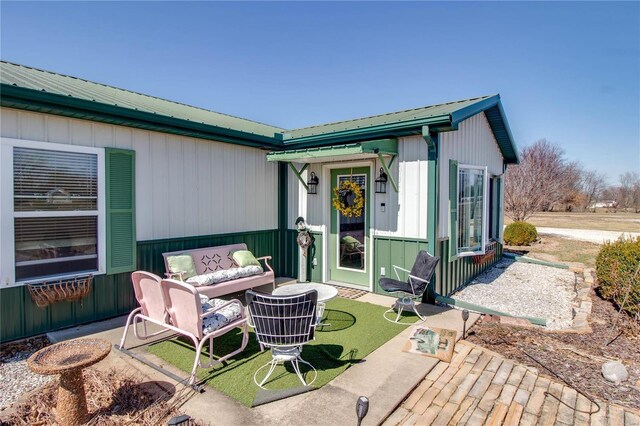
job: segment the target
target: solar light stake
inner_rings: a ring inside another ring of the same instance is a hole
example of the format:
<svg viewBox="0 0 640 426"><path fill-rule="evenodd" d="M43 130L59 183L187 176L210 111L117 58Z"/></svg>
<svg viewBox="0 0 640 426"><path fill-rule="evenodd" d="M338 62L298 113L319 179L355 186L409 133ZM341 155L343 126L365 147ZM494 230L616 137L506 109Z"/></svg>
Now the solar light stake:
<svg viewBox="0 0 640 426"><path fill-rule="evenodd" d="M469 318L469 311L465 309L466 310L462 310L462 318L464 322L463 325L463 334L462 338L465 339L466 337L466 323Z"/></svg>
<svg viewBox="0 0 640 426"><path fill-rule="evenodd" d="M357 401L356 406L356 412L358 419L358 426L360 426L363 418L365 417L368 411L369 406L369 402L368 398L364 396L360 396Z"/></svg>

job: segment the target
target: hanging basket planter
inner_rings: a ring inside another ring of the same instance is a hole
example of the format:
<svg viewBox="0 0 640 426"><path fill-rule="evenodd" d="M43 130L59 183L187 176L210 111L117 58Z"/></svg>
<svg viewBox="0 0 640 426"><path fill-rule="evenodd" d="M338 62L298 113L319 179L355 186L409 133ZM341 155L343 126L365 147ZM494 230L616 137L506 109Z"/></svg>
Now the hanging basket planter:
<svg viewBox="0 0 640 426"><path fill-rule="evenodd" d="M333 189L333 198L332 203L335 209L341 213L344 217L359 217L362 215L364 207L364 200L363 191L357 183L349 180L345 180L338 186Z"/></svg>
<svg viewBox="0 0 640 426"><path fill-rule="evenodd" d="M495 250L490 250L485 253L486 254L473 256L472 259L473 264L474 264L482 265L492 260L495 254Z"/></svg>
<svg viewBox="0 0 640 426"><path fill-rule="evenodd" d="M63 301L77 301L82 299L88 294L93 275L89 275L66 280L61 280L54 282L46 282L34 284L27 284L28 289L32 300L38 307L43 308L53 303Z"/></svg>

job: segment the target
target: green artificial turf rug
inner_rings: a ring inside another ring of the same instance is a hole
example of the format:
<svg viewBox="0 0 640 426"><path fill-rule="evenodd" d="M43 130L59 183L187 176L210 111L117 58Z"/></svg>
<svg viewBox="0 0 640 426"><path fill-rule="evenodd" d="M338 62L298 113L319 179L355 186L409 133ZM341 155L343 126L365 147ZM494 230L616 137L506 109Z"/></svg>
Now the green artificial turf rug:
<svg viewBox="0 0 640 426"><path fill-rule="evenodd" d="M327 303L323 322L331 325L322 327L316 330L315 339L304 346L301 358L313 365L317 370L317 377L312 386L303 387L289 362L278 366L265 386L268 390L262 390L253 382L253 376L256 370L271 360L271 353L267 350L261 353L254 332L250 329L249 342L245 350L225 362L208 369L198 369L197 376L208 385L250 407L322 387L355 363L362 362L363 358L406 328L403 326L390 323L383 318L386 307L342 298L337 298ZM177 338L150 345L148 351L189 374L192 368L195 351L191 343L187 339ZM224 355L239 347L243 337L239 328L214 340L214 357ZM299 364L306 381L312 379L313 374L308 367L301 363ZM402 319L408 323L416 321L416 316L408 315ZM208 351L201 356L204 364L208 358Z"/></svg>

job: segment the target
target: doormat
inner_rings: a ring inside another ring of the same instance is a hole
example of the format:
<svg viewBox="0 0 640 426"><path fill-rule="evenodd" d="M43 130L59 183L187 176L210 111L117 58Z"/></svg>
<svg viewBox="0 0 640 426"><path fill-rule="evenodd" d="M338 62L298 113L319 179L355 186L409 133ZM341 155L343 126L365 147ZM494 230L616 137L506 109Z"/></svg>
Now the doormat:
<svg viewBox="0 0 640 426"><path fill-rule="evenodd" d="M437 358L445 362L450 362L453 355L456 339L457 332L453 330L438 328L430 328L423 326L414 326L411 330L409 339L404 344L403 351L420 355Z"/></svg>

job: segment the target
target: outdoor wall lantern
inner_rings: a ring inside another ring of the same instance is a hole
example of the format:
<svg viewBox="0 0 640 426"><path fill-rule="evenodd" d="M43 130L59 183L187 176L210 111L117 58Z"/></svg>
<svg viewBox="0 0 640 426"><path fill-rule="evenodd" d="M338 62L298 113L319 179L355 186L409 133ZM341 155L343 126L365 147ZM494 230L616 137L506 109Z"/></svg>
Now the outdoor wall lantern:
<svg viewBox="0 0 640 426"><path fill-rule="evenodd" d="M319 182L319 179L314 172L310 172L310 177L307 183L307 193L310 194L317 194L317 186Z"/></svg>
<svg viewBox="0 0 640 426"><path fill-rule="evenodd" d="M380 172L379 176L375 181L375 192L378 193L386 193L386 184L388 179L387 175L384 171L383 168L380 168Z"/></svg>

